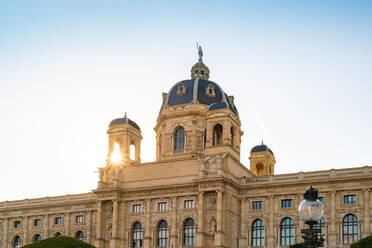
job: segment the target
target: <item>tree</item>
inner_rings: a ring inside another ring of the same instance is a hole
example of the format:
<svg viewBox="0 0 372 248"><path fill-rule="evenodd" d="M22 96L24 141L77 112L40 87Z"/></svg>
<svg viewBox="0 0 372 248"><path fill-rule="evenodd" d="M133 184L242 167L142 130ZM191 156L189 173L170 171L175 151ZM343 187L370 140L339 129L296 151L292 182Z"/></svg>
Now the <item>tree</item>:
<svg viewBox="0 0 372 248"><path fill-rule="evenodd" d="M69 237L63 236L57 236L59 237L54 237L43 240L38 241L27 245L21 247L23 248L95 248L95 247L87 243L77 239Z"/></svg>
<svg viewBox="0 0 372 248"><path fill-rule="evenodd" d="M368 248L372 247L372 235L368 236L354 243L349 247L351 248Z"/></svg>

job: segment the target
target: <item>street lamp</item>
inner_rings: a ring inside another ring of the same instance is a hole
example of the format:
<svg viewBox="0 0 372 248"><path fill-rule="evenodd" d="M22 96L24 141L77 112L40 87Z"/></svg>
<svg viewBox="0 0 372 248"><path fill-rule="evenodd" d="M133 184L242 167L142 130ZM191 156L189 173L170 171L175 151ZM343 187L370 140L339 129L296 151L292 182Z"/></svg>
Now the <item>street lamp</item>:
<svg viewBox="0 0 372 248"><path fill-rule="evenodd" d="M304 229L300 231L305 235L303 236L305 244L308 248L316 248L319 241L317 234L321 232L321 230L312 228L322 218L323 214L323 207L322 203L318 199L318 193L317 189L311 187L305 191L304 196L305 199L300 203L299 208L299 215L302 220L308 225L309 225L309 229Z"/></svg>

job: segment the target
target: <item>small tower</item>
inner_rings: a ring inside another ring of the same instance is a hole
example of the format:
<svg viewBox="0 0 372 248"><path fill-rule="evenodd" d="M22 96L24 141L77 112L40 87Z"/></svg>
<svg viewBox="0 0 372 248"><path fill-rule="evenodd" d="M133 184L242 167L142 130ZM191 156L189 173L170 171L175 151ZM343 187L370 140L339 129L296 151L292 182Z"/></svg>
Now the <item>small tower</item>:
<svg viewBox="0 0 372 248"><path fill-rule="evenodd" d="M107 132L109 136L109 145L107 162L107 166L115 164L124 164L136 162L137 163L141 163L140 154L140 149L142 137L140 128L135 122L129 119L125 113L124 118L117 118L110 122L109 128Z"/></svg>
<svg viewBox="0 0 372 248"><path fill-rule="evenodd" d="M254 147L251 150L249 160L250 158L250 170L257 176L261 176L274 175L274 168L276 161L275 162L275 157L272 151L262 141L262 144Z"/></svg>

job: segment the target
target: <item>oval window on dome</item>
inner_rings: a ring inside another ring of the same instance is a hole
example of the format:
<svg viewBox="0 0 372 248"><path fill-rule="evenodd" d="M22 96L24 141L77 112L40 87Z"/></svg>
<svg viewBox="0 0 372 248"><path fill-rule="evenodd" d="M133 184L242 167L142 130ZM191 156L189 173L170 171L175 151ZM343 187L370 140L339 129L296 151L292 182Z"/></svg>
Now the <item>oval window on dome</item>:
<svg viewBox="0 0 372 248"><path fill-rule="evenodd" d="M215 91L214 87L215 88L213 84L208 84L206 87L205 92L208 97L214 97L216 96Z"/></svg>
<svg viewBox="0 0 372 248"><path fill-rule="evenodd" d="M182 95L186 94L186 87L184 83L180 83L178 84L177 95Z"/></svg>

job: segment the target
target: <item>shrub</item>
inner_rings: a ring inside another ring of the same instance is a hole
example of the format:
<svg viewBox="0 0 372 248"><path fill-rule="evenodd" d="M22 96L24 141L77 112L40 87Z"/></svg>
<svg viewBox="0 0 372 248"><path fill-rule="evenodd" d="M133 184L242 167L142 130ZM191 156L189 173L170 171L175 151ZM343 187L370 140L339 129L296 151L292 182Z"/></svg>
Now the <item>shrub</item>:
<svg viewBox="0 0 372 248"><path fill-rule="evenodd" d="M43 240L38 241L27 245L21 247L23 248L95 248L95 247L87 243L77 239L69 237L63 236L57 236L59 237L54 237Z"/></svg>
<svg viewBox="0 0 372 248"><path fill-rule="evenodd" d="M351 248L368 248L372 247L372 235L368 236L354 243L349 247Z"/></svg>
<svg viewBox="0 0 372 248"><path fill-rule="evenodd" d="M296 243L298 244L294 244L289 247L291 248L307 248L304 243Z"/></svg>

